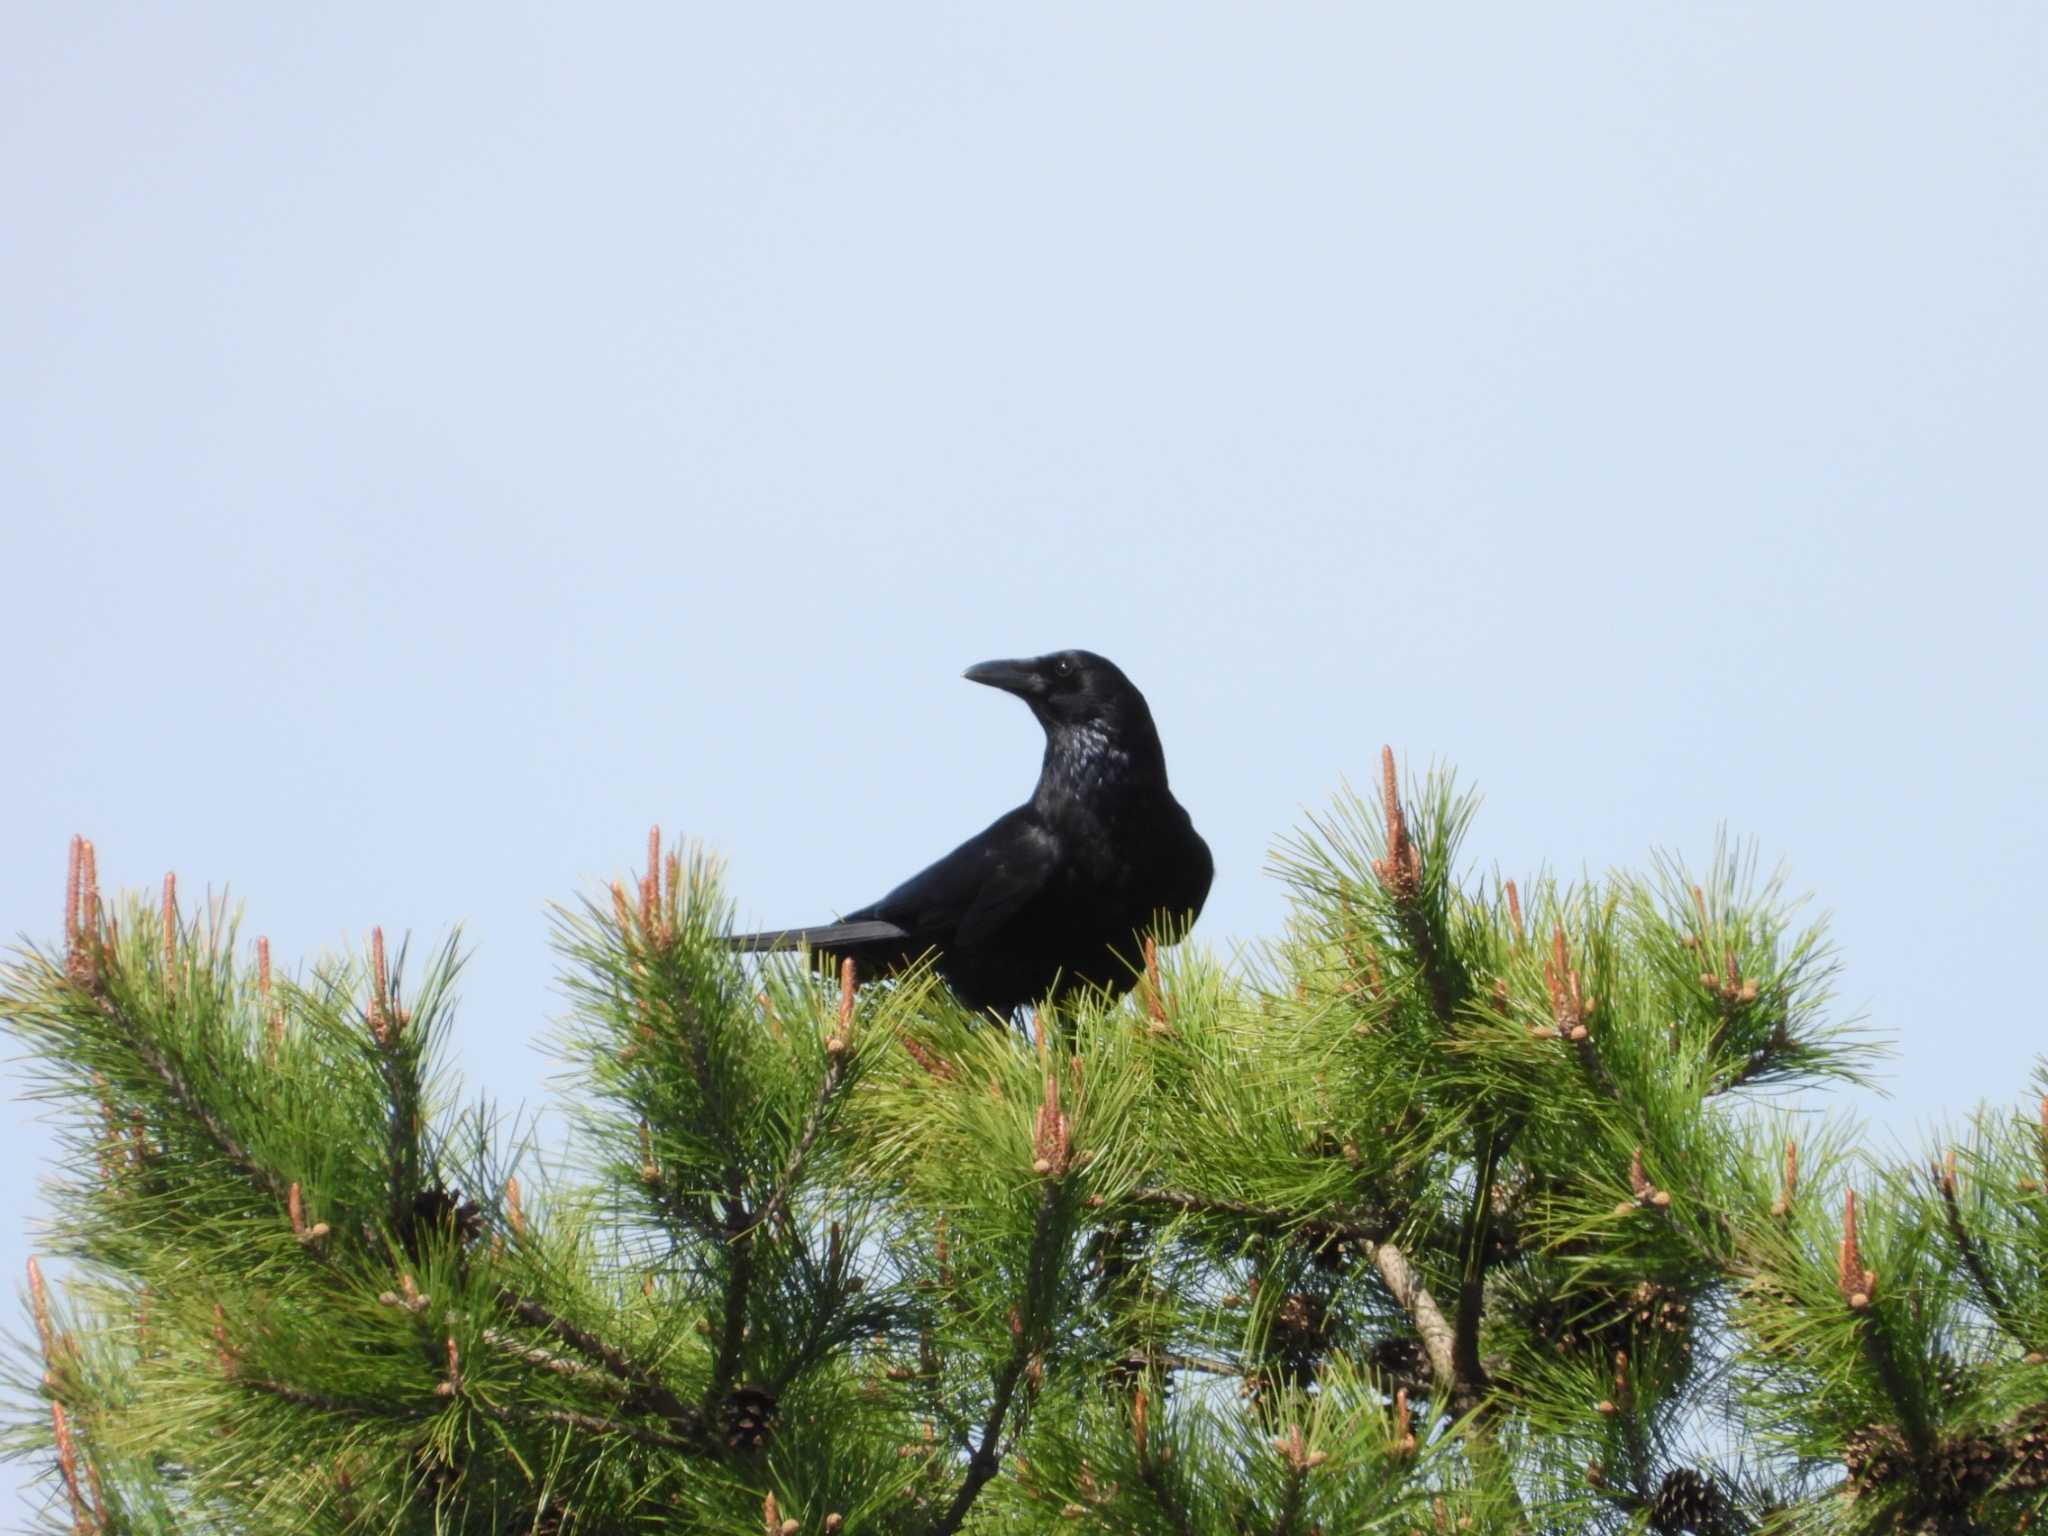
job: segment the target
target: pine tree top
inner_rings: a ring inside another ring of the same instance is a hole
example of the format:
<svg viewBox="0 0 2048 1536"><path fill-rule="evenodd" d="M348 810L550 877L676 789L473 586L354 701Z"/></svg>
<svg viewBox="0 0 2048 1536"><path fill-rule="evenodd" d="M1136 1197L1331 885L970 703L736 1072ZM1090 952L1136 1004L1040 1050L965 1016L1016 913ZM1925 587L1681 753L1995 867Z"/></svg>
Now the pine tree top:
<svg viewBox="0 0 2048 1536"><path fill-rule="evenodd" d="M1475 803L1441 773L1403 789L1389 752L1376 802L1345 795L1274 854L1294 901L1285 933L1235 969L1166 933L1135 956L1129 997L1081 996L1008 1031L963 1012L925 968L857 989L850 971L736 957L713 865L651 839L645 872L555 913L570 1012L556 1039L577 1111L568 1171L551 1177L487 1107L465 1106L443 1064L461 958L454 942L419 961L383 942L286 976L222 909L183 913L175 891L103 901L91 844L75 844L61 946L20 951L0 979L0 1008L67 1129L52 1241L64 1284L33 1264L11 1443L48 1461L55 1526L76 1529L854 1532L1843 1531L2018 1529L2048 1502L2047 1113L1983 1114L1925 1166L1876 1161L1850 1126L1776 1108L1773 1093L1863 1077L1879 1047L1831 1010L1832 951L1750 854L1723 846L1697 876L1676 860L1574 883L1473 877L1459 862Z"/></svg>

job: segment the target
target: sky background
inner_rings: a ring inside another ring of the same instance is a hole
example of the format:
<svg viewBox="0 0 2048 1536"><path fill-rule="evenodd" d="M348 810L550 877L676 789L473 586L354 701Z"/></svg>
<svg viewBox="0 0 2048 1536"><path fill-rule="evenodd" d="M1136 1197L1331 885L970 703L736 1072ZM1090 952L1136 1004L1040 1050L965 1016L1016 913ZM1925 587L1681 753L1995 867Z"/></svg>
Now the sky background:
<svg viewBox="0 0 2048 1536"><path fill-rule="evenodd" d="M1897 1042L1887 1098L1835 1098L1906 1140L1987 1096L2013 1103L2040 1049L2048 481L2048 12L2036 4L689 6L75 4L0 7L0 635L12 696L0 769L0 931L47 943L59 934L67 838L92 835L109 885L231 888L283 961L358 939L372 926L471 945L456 1055L470 1085L534 1105L552 1068L533 1045L557 1011L544 911L636 860L650 821L716 849L749 925L814 921L869 900L1024 796L1040 746L1025 710L958 677L975 660L1079 645L1111 655L1145 691L1219 875L1198 936L1221 949L1277 931L1285 908L1266 851L1389 743L1413 764L1447 759L1486 794L1470 855L1509 874L1640 864L1659 846L1703 860L1723 822L1834 915L1844 1005ZM18 1287L52 1143L9 1066L0 1113L0 1269ZM18 1525L22 1469L0 1466L0 1525Z"/></svg>

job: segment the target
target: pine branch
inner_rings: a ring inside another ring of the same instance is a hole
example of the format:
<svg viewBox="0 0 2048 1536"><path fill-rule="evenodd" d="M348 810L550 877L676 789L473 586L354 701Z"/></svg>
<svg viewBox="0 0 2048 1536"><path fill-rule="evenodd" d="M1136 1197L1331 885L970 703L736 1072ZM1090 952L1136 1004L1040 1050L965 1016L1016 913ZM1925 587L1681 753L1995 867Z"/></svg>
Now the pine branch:
<svg viewBox="0 0 2048 1536"><path fill-rule="evenodd" d="M393 1234L405 1232L413 1218L413 1201L419 1190L419 1097L417 1077L402 1035L409 1020L391 997L382 928L371 929L371 992L364 1016L387 1101L385 1156L387 1191L387 1221Z"/></svg>
<svg viewBox="0 0 2048 1536"><path fill-rule="evenodd" d="M435 1393L448 1400L458 1400L482 1416L504 1423L548 1423L598 1434L618 1434L652 1446L689 1451L702 1451L702 1445L649 1427L574 1410L494 1403L473 1395L459 1366L457 1343L451 1335L446 1340L447 1374ZM346 1403L279 1383L263 1382L258 1385L289 1400L333 1411L363 1414L363 1405ZM402 1410L398 1416L416 1418L427 1416L418 1410Z"/></svg>
<svg viewBox="0 0 2048 1536"><path fill-rule="evenodd" d="M1295 1529L1300 1516L1308 1474L1306 1464L1291 1464L1281 1506L1272 1528L1273 1536L1289 1536Z"/></svg>
<svg viewBox="0 0 2048 1536"><path fill-rule="evenodd" d="M1382 747L1382 791L1386 854L1373 865L1393 907L1397 925L1425 985L1432 1013L1440 1028L1448 1028L1467 990L1466 976L1438 941L1428 912L1424 909L1420 853L1411 840L1399 796L1397 775L1391 747Z"/></svg>
<svg viewBox="0 0 2048 1536"><path fill-rule="evenodd" d="M738 1376L754 1272L756 1215L746 1208L747 1169L734 1147L735 1128L729 1120L711 1052L710 1034L696 999L680 991L674 998L674 1013L683 1034L707 1126L725 1152L724 1189L719 1213L723 1230L711 1234L726 1246L730 1258L719 1343L704 1400L708 1412L729 1395ZM675 877L678 867L672 857L665 891L658 827L649 832L647 875L641 881L639 927L643 941L659 952L671 952L676 936L670 916L680 895ZM623 937L629 926L622 916L619 928ZM624 897L613 887L623 914Z"/></svg>
<svg viewBox="0 0 2048 1536"><path fill-rule="evenodd" d="M1134 1395L1132 1407L1132 1443L1140 1479L1152 1497L1152 1502L1168 1520L1177 1536L1196 1536L1184 1501L1165 1472L1165 1460L1153 1455L1149 1434L1148 1398L1145 1386L1140 1383Z"/></svg>
<svg viewBox="0 0 2048 1536"><path fill-rule="evenodd" d="M1706 1090L1707 1096L1712 1097L1735 1091L1755 1080L1766 1077L1778 1069L1793 1045L1781 1020L1769 1041L1749 1055L1733 1073L1715 1083Z"/></svg>
<svg viewBox="0 0 2048 1536"><path fill-rule="evenodd" d="M1169 1208L1193 1214L1212 1214L1234 1216L1262 1223L1293 1227L1311 1226L1334 1237L1367 1245L1379 1244L1394 1228L1395 1222L1371 1219L1365 1212L1353 1212L1342 1217L1310 1216L1298 1211L1157 1186L1140 1186L1123 1197L1137 1204Z"/></svg>
<svg viewBox="0 0 2048 1536"><path fill-rule="evenodd" d="M1495 1176L1508 1133L1500 1131L1481 1136L1470 1209L1461 1240L1459 1297L1452 1344L1452 1358L1460 1391L1453 1401L1460 1414L1476 1407L1489 1382L1479 1355L1478 1342L1485 1302L1486 1256L1494 1208Z"/></svg>
<svg viewBox="0 0 2048 1536"><path fill-rule="evenodd" d="M419 1420L428 1416L424 1410L404 1404L368 1403L360 1400L336 1398L285 1382L233 1374L230 1378L243 1386L293 1404L333 1415L361 1419Z"/></svg>
<svg viewBox="0 0 2048 1536"><path fill-rule="evenodd" d="M1910 1384L1901 1372L1891 1349L1889 1338L1876 1309L1872 1308L1857 1317L1855 1328L1859 1341L1899 1419L1908 1442L1916 1458L1925 1458L1931 1446L1930 1428L1919 1411Z"/></svg>
<svg viewBox="0 0 2048 1536"><path fill-rule="evenodd" d="M1622 1093L1599 1056L1588 1021L1596 1010L1596 999L1583 991L1581 973L1571 966L1562 922L1553 924L1552 949L1545 963L1544 976L1556 1036L1572 1045L1583 1076L1593 1091L1618 1104L1625 1104Z"/></svg>
<svg viewBox="0 0 2048 1536"><path fill-rule="evenodd" d="M960 1527L983 1486L1000 1470L1001 1458L997 1447L1007 1421L1014 1392L1029 1362L1039 1326L1035 1316L1039 1308L1046 1269L1059 1236L1059 1179L1047 1178L1042 1188L1027 1265L1025 1293L1010 1353L996 1379L990 1407L961 1483L947 1509L929 1529L926 1536L952 1536Z"/></svg>
<svg viewBox="0 0 2048 1536"><path fill-rule="evenodd" d="M542 1330L599 1365L633 1391L629 1401L642 1403L667 1421L696 1449L708 1447L707 1420L698 1410L680 1400L648 1366L635 1361L609 1342L553 1312L542 1304L504 1289L497 1294L498 1304L521 1321Z"/></svg>
<svg viewBox="0 0 2048 1536"><path fill-rule="evenodd" d="M729 1128L709 1052L709 1044L700 1011L693 1000L686 996L676 999L676 1016L681 1023L689 1049L691 1065L709 1121L721 1133Z"/></svg>
<svg viewBox="0 0 2048 1536"><path fill-rule="evenodd" d="M281 1205L287 1200L289 1183L254 1157L191 1085L179 1068L111 997L96 990L90 994L100 1015L120 1032L141 1064L157 1077L181 1111L198 1124L220 1152L246 1179L274 1196Z"/></svg>
<svg viewBox="0 0 2048 1536"><path fill-rule="evenodd" d="M49 1403L52 1433L60 1471L73 1515L73 1526L76 1536L95 1536L108 1528L102 1485L96 1462L89 1451L81 1458L78 1439L71 1428L61 1401L54 1399ZM81 1489L78 1472L82 1460L86 1471L86 1490ZM87 1489L91 1497L88 1506Z"/></svg>
<svg viewBox="0 0 2048 1536"><path fill-rule="evenodd" d="M592 1433L621 1435L647 1445L701 1455L706 1448L700 1439L681 1437L629 1421L609 1419L575 1410L495 1404L469 1397L469 1405L484 1416L506 1423L546 1423Z"/></svg>
<svg viewBox="0 0 2048 1536"><path fill-rule="evenodd" d="M486 1328L480 1335L486 1344L516 1359L571 1379L598 1382L615 1391L623 1389L623 1384L589 1364L522 1341L499 1330Z"/></svg>
<svg viewBox="0 0 2048 1536"><path fill-rule="evenodd" d="M1373 1248L1373 1263L1393 1298L1409 1316L1421 1340L1440 1391L1464 1413L1471 1405L1458 1373L1456 1331L1399 1248L1389 1241Z"/></svg>
<svg viewBox="0 0 2048 1536"><path fill-rule="evenodd" d="M756 1221L757 1228L771 1229L788 1204L810 1148L821 1130L829 1107L845 1077L845 1066L849 1049L854 1005L855 962L849 957L842 961L838 1029L826 1042L827 1068L797 1141Z"/></svg>
<svg viewBox="0 0 2048 1536"><path fill-rule="evenodd" d="M1391 1243L1382 1243L1373 1251L1374 1264L1393 1297L1410 1316L1422 1341L1441 1395L1448 1399L1456 1416L1471 1417L1485 1402L1485 1379L1463 1376L1459 1367L1460 1346L1457 1332L1399 1249ZM1488 1425L1475 1419L1469 1427L1467 1443L1513 1507L1520 1508L1520 1495L1513 1485L1512 1472Z"/></svg>
<svg viewBox="0 0 2048 1536"><path fill-rule="evenodd" d="M822 1128L827 1109L843 1080L843 1055L833 1057L797 1141L770 1194L755 1217L754 1230L772 1230L774 1223L780 1219L787 1207L807 1156Z"/></svg>
<svg viewBox="0 0 2048 1536"><path fill-rule="evenodd" d="M653 1206L656 1217L668 1232L672 1243L678 1247L684 1246L690 1237L721 1243L727 1239L728 1229L708 1203L687 1190L676 1188L665 1172L650 1162L643 1164L639 1185Z"/></svg>
<svg viewBox="0 0 2048 1536"><path fill-rule="evenodd" d="M724 1210L732 1266L727 1281L721 1337L706 1395L707 1404L715 1405L729 1393L737 1376L745 1334L748 1300L754 1274L755 1223L750 1219L743 1202L743 1186L736 1166L731 1174Z"/></svg>
<svg viewBox="0 0 2048 1536"><path fill-rule="evenodd" d="M1856 1191L1852 1188L1845 1191L1843 1229L1839 1247L1837 1290L1849 1311L1852 1330L1903 1427L1906 1440L1916 1460L1925 1459L1931 1444L1931 1430L1893 1352L1883 1307L1877 1303L1877 1273L1865 1267L1859 1245Z"/></svg>
<svg viewBox="0 0 2048 1536"><path fill-rule="evenodd" d="M1140 1460L1140 1476L1155 1504L1171 1523L1172 1528L1178 1536L1198 1536L1186 1506L1157 1459L1148 1456Z"/></svg>
<svg viewBox="0 0 2048 1536"><path fill-rule="evenodd" d="M1945 1164L1935 1164L1930 1169L1931 1178L1941 1199L1946 1228L1963 1266L1987 1312L1998 1325L2024 1349L2033 1350L2036 1346L2012 1311L2000 1288L1991 1275L1977 1244L1964 1223L1959 1205L1954 1155L1951 1151Z"/></svg>

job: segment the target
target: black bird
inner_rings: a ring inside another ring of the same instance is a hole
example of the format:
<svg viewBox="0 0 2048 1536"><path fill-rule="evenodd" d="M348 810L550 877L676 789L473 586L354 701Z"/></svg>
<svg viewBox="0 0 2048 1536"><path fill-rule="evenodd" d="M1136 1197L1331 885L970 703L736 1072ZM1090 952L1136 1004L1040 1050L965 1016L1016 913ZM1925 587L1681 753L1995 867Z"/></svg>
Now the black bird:
<svg viewBox="0 0 2048 1536"><path fill-rule="evenodd" d="M803 945L856 961L857 972L870 977L932 952L937 971L966 1007L1007 1018L1021 1005L1086 984L1122 994L1132 983L1144 932L1162 914L1174 923L1191 923L1203 906L1214 873L1210 851L1169 789L1163 752L1146 700L1117 667L1099 655L1071 649L1033 659L985 662L966 669L965 678L1021 697L1044 728L1047 746L1032 798L881 898L830 925L732 936L729 944L744 951L786 950Z"/></svg>

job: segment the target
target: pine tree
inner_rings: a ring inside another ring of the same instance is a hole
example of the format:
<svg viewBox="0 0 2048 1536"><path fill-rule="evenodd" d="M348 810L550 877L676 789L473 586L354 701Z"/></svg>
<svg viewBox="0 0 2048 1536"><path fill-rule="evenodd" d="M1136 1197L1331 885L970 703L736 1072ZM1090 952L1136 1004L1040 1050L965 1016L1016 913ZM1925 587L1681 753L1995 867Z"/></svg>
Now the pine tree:
<svg viewBox="0 0 2048 1536"><path fill-rule="evenodd" d="M1722 848L1696 879L1675 861L1574 884L1472 877L1458 862L1474 804L1439 773L1402 796L1389 753L1377 805L1346 795L1275 855L1294 902L1285 934L1233 971L1193 947L1147 951L1134 993L1040 1008L1025 1032L966 1017L926 972L868 986L726 951L730 915L709 862L650 846L645 874L556 915L570 1010L557 1043L578 1088L571 1174L543 1180L515 1133L459 1098L443 1067L460 955L369 952L285 978L220 908L182 914L174 891L103 907L90 844L75 843L62 946L22 950L0 978L0 1010L63 1121L68 1174L53 1211L62 1287L34 1268L9 1444L49 1467L52 1527L80 1532L349 1531L856 1533L1046 1532L1237 1533L2020 1531L2048 1505L2048 1118L1986 1112L1926 1167L1869 1159L1848 1124L1794 1127L1767 1091L1861 1078L1880 1048L1829 1011L1832 952L1752 859Z"/></svg>

